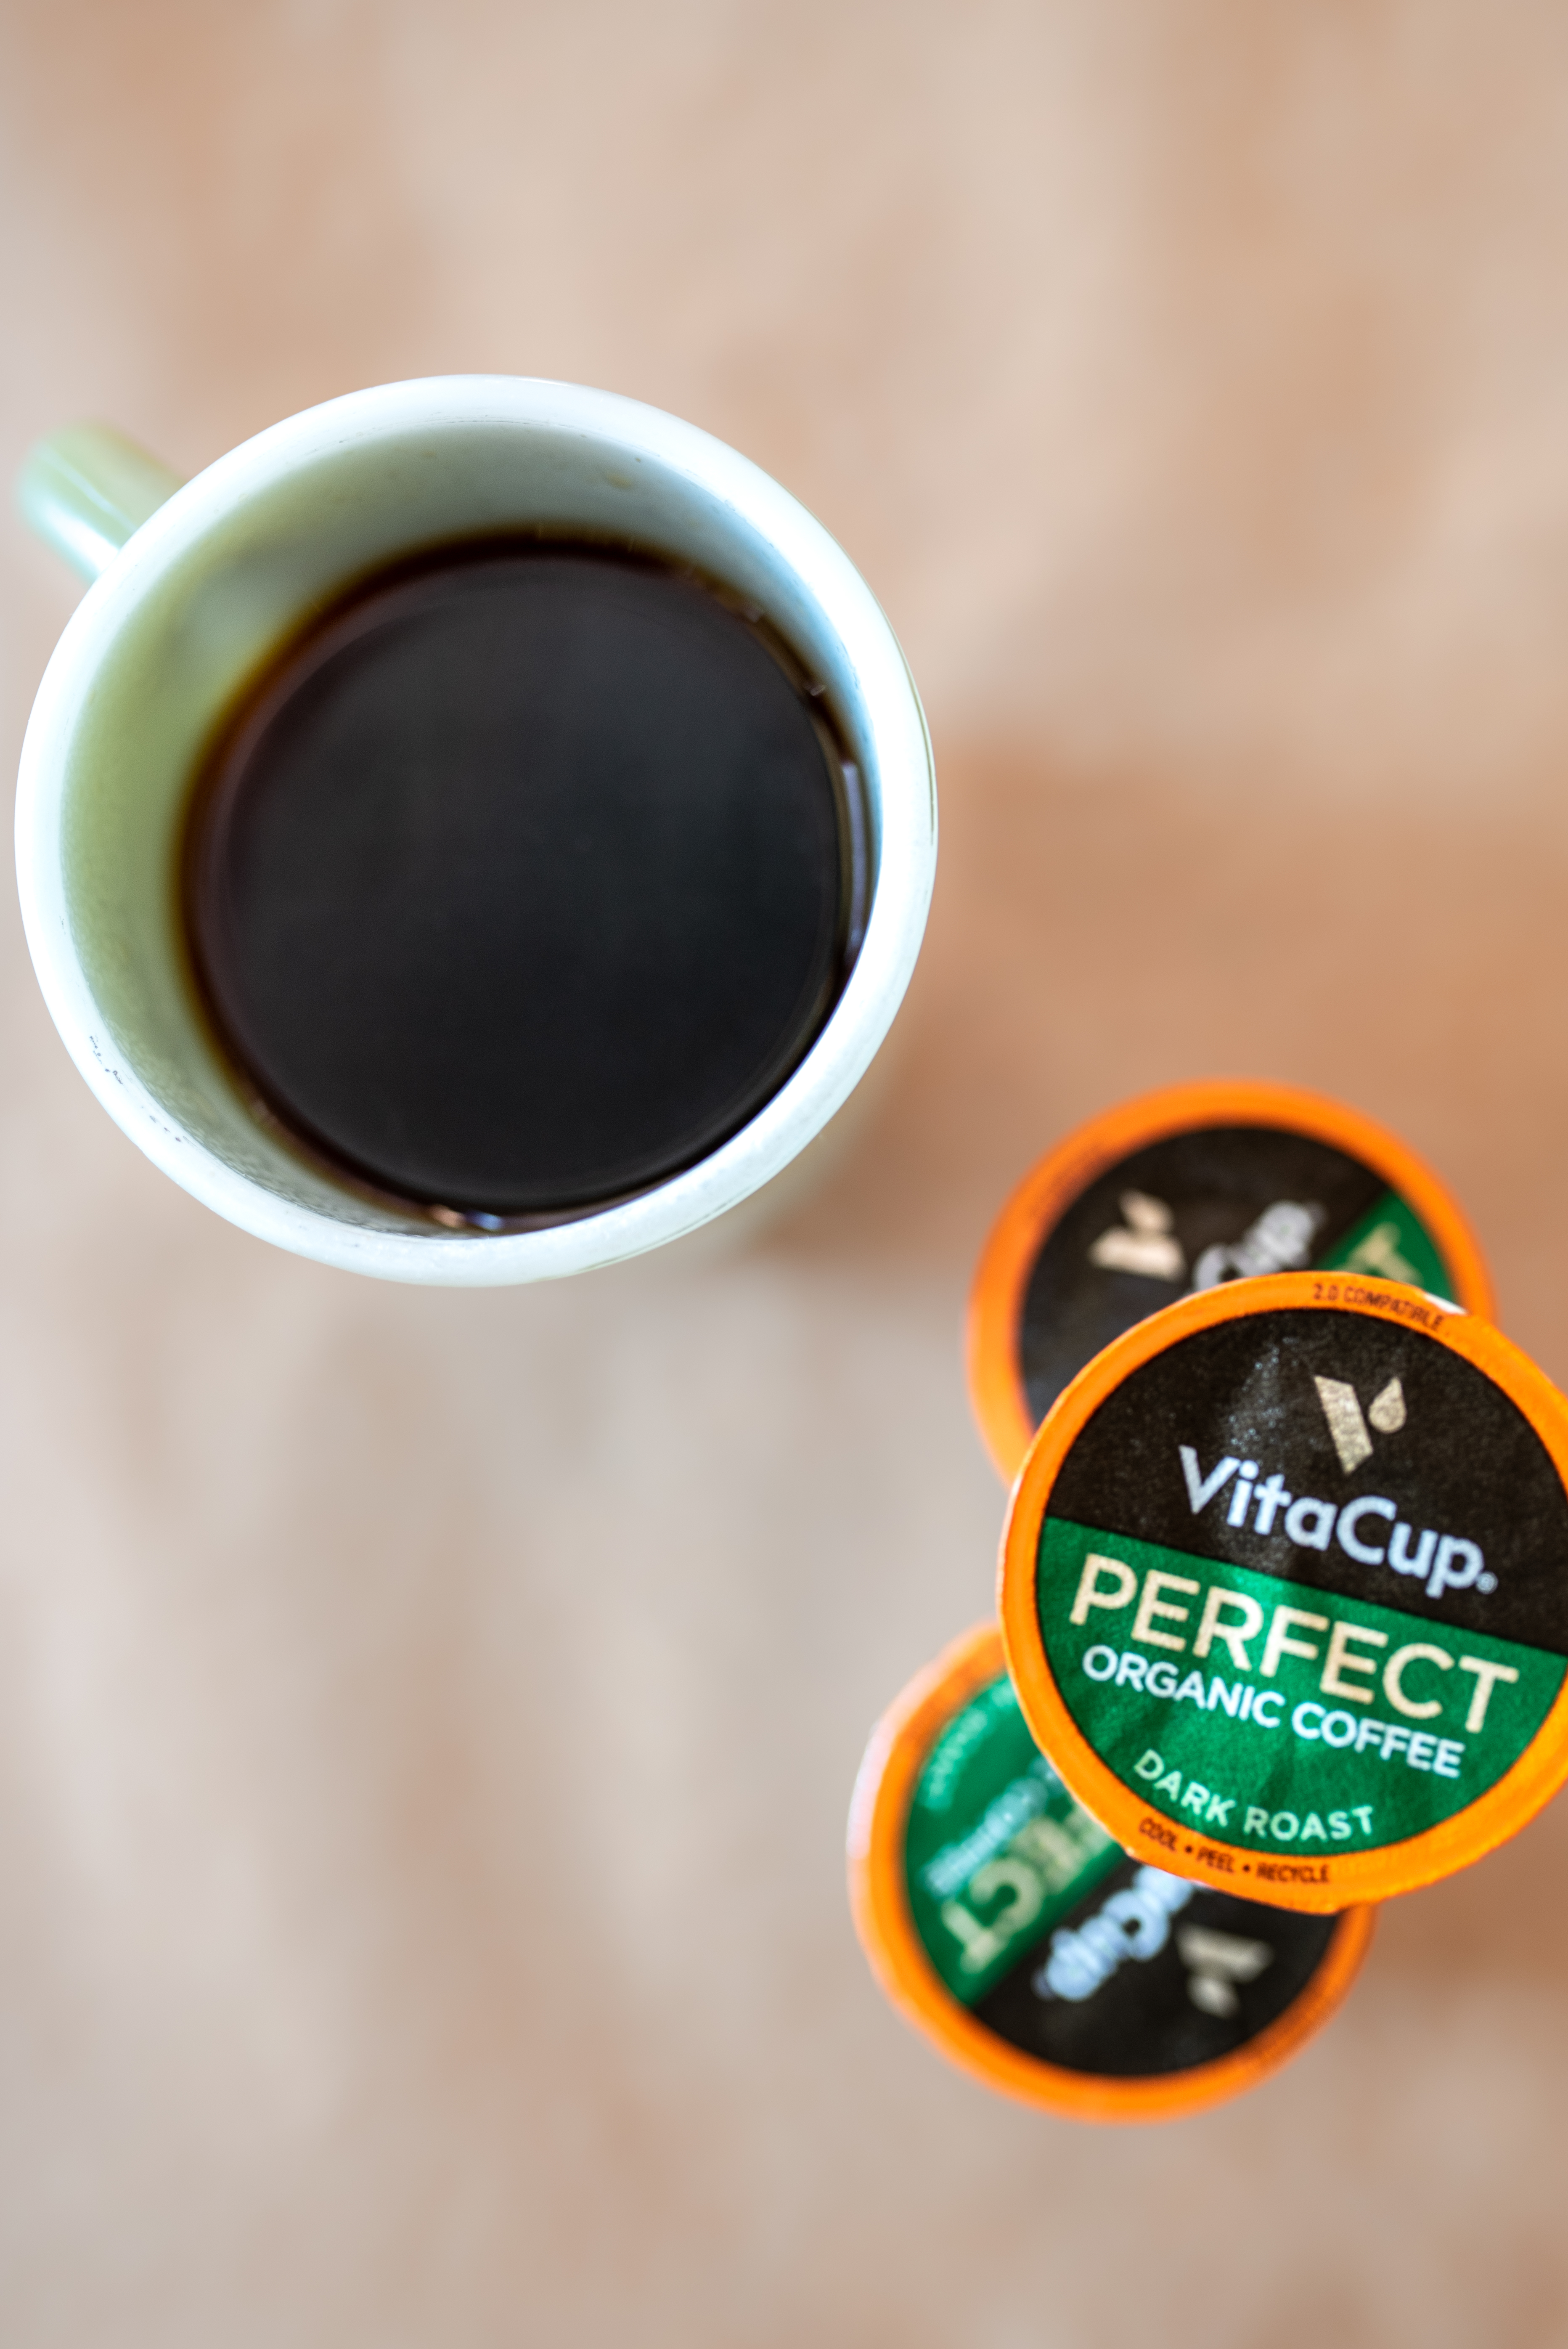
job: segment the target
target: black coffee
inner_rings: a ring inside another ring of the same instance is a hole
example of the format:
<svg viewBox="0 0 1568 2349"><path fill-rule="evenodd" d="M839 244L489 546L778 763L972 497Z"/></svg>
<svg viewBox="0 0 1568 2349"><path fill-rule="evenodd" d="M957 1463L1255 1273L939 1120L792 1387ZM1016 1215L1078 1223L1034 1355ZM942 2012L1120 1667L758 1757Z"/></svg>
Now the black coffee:
<svg viewBox="0 0 1568 2349"><path fill-rule="evenodd" d="M822 699L769 632L691 574L593 544L508 540L452 548L363 584L275 663L228 724L193 799L183 862L186 924L199 986L217 1033L264 1109L312 1151L370 1187L480 1226L587 1208L653 1184L698 1159L743 1125L782 1083L818 1032L843 983L863 922L865 836L855 772L838 754Z"/></svg>

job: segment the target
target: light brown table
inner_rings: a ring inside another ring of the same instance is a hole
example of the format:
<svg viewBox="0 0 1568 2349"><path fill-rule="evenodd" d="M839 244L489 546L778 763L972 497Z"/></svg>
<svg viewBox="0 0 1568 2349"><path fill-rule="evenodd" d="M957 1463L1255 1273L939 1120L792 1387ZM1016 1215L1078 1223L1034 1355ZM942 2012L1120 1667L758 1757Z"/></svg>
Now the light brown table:
<svg viewBox="0 0 1568 2349"><path fill-rule="evenodd" d="M1469 1201L1497 1268L1505 1326L1568 1373L1568 28L1544 5L759 5L377 0L14 0L0 22L0 462L64 418L102 412L191 469L279 415L356 384L456 367L561 374L651 398L736 441L823 516L883 597L929 701L944 787L944 854L929 943L882 1089L838 1174L766 1239L539 1291L448 1297L371 1287L274 1256L197 1209L121 1141L69 1069L34 989L9 891L0 907L0 2335L12 2349L510 2349L515 2343L713 2349L1538 2348L1568 2330L1560 2116L1568 2084L1568 1828L1560 1811L1461 1881L1398 1905L1346 2014L1294 2069L1245 2103L1163 2131L1095 2134L987 2100L885 2012L852 1944L841 1883L842 1814L864 1733L908 1673L986 1607L1002 1500L967 1422L957 1343L967 1270L993 1209L1027 1160L1085 1113L1139 1086L1233 1068L1336 1089L1406 1133ZM73 587L46 554L0 530L0 719L10 755Z"/></svg>

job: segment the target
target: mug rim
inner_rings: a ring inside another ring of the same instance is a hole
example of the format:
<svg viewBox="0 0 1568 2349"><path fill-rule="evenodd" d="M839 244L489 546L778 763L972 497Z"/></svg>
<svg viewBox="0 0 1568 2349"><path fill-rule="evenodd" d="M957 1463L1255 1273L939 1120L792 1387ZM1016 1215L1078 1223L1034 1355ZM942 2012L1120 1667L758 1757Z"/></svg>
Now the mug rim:
<svg viewBox="0 0 1568 2349"><path fill-rule="evenodd" d="M23 742L15 824L24 931L48 1009L80 1073L128 1138L188 1193L252 1235L316 1261L393 1280L447 1286L490 1286L553 1278L608 1265L681 1237L748 1198L793 1160L839 1110L872 1061L902 1001L923 937L934 875L936 814L931 740L913 680L892 627L860 574L822 525L761 468L698 427L621 395L543 378L469 375L418 378L345 394L269 426L191 478L141 525L84 594L46 666ZM61 847L68 748L99 667L139 600L210 532L307 464L420 430L490 427L562 432L648 459L707 492L766 543L818 607L850 661L867 739L875 745L880 792L876 880L864 938L843 989L817 1037L782 1085L739 1131L691 1166L632 1198L532 1230L498 1234L397 1231L356 1224L281 1195L235 1168L183 1128L144 1083L113 1039L75 948Z"/></svg>

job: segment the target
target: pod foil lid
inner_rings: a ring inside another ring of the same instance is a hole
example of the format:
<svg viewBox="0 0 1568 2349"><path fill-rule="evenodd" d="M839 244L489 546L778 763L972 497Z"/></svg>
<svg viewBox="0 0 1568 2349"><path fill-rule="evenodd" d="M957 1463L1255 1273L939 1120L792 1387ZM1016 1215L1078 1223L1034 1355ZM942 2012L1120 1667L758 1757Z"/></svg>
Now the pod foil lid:
<svg viewBox="0 0 1568 2349"><path fill-rule="evenodd" d="M1117 1335L1182 1295L1253 1275L1316 1268L1415 1284L1484 1315L1491 1312L1491 1286L1478 1244L1455 1199L1428 1166L1386 1129L1345 1104L1289 1086L1243 1080L1216 1080L1169 1088L1119 1105L1077 1130L1037 1164L1011 1196L987 1239L972 1288L967 1340L969 1393L989 1452L1008 1482L1016 1475L1039 1423L1068 1381Z"/></svg>
<svg viewBox="0 0 1568 2349"><path fill-rule="evenodd" d="M1026 1722L1076 1796L1134 1854L1247 1898L1322 1913L1427 1885L1479 1858L1528 1821L1568 1775L1568 1404L1544 1374L1493 1328L1414 1288L1335 1274L1283 1273L1188 1296L1115 1340L1066 1388L1039 1431L1014 1490L1001 1550L1001 1613L1007 1659Z"/></svg>
<svg viewBox="0 0 1568 2349"><path fill-rule="evenodd" d="M1370 1939L1373 1911L1362 1908L1339 1918L1295 1915L1199 1884L1123 1851L1075 1800L1031 1737L1004 1668L1000 1634L989 1624L961 1638L905 1691L873 1733L857 1787L851 1825L850 1878L857 1930L881 1985L907 2019L951 2059L990 2086L1068 2116L1098 2120L1157 2119L1197 2110L1252 2085L1284 2063L1330 2015L1349 1986Z"/></svg>

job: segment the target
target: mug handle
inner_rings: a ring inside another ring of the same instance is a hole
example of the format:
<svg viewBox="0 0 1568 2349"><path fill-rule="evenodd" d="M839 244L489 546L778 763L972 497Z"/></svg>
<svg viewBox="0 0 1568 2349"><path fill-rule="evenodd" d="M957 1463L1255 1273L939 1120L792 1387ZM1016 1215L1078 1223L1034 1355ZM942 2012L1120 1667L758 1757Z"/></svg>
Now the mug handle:
<svg viewBox="0 0 1568 2349"><path fill-rule="evenodd" d="M26 457L16 482L17 502L24 518L35 533L89 580L96 578L139 525L182 485L181 477L113 429L90 422L62 429L36 444Z"/></svg>

